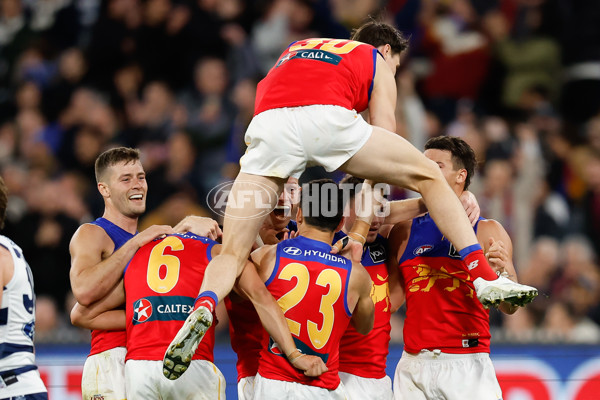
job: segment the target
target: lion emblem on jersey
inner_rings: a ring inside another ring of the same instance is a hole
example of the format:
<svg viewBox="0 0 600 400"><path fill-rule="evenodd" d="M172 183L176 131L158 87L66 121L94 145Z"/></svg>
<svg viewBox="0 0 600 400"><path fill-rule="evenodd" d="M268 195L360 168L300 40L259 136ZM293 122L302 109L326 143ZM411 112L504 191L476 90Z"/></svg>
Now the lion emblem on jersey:
<svg viewBox="0 0 600 400"><path fill-rule="evenodd" d="M389 290L389 286L387 280L388 277L382 277L377 273L377 279L381 282L385 282L381 284L376 284L374 279L371 291L371 296L372 300L375 305L382 301L385 301L385 308L382 310L386 312L390 310Z"/></svg>
<svg viewBox="0 0 600 400"><path fill-rule="evenodd" d="M434 269L427 265L423 264L419 264L418 266L413 267L418 276L412 280L412 284L407 288L411 292L418 292L416 291L429 292L439 279L441 285L445 285L444 290L450 292L451 292L459 288L461 280L459 275L467 275L464 271L449 272L443 265L440 269ZM469 288L470 292L467 296L473 298L473 290ZM426 280L426 285L423 287L418 283ZM450 280L449 284L446 282Z"/></svg>

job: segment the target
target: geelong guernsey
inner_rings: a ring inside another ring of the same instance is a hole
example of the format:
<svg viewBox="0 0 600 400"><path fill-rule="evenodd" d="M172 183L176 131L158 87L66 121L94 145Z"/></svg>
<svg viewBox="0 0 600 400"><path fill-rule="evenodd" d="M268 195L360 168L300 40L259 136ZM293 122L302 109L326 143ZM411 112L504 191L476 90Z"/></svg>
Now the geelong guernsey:
<svg viewBox="0 0 600 400"><path fill-rule="evenodd" d="M34 328L35 298L33 290L33 281L31 271L23 256L21 249L11 240L4 236L0 235L0 245L8 250L11 254L14 266L14 273L12 279L4 285L0 313L0 371L11 370L27 366L32 366L34 370L34 348L33 344Z"/></svg>
<svg viewBox="0 0 600 400"><path fill-rule="evenodd" d="M35 299L32 273L19 246L7 237L0 235L0 245L10 252L14 268L13 276L9 282L5 282L2 295L0 313L0 372L4 379L0 380L0 398L19 398L23 395L36 393L47 392L39 376L28 378L26 387L12 384L17 383L20 375L26 372L36 370L34 351Z"/></svg>

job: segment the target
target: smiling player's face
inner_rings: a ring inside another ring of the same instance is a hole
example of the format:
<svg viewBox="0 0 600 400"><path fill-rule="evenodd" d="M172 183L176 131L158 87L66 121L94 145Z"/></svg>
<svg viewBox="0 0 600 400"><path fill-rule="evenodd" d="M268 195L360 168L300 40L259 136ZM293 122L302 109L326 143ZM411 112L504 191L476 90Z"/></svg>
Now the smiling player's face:
<svg viewBox="0 0 600 400"><path fill-rule="evenodd" d="M122 214L128 217L137 217L144 213L146 205L146 197L148 189L144 170L139 160L134 162L121 162L109 167L109 176L107 186L110 192L110 200L116 209Z"/></svg>

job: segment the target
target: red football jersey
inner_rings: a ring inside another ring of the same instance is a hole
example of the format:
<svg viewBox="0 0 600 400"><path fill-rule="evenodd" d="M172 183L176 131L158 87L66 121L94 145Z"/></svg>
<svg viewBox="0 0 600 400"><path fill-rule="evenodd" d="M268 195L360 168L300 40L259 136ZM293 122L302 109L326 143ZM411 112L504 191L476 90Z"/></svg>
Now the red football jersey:
<svg viewBox="0 0 600 400"><path fill-rule="evenodd" d="M321 104L326 105L335 105L360 112L367 108L372 88L376 67L377 49L370 45L356 41L335 39L311 38L292 43L282 54L276 64L258 85L255 106L255 115L270 109Z"/></svg>
<svg viewBox="0 0 600 400"><path fill-rule="evenodd" d="M352 313L348 308L347 299L348 283L351 271L351 263L348 259L330 253L331 245L301 236L296 238L283 241L277 245L277 260L272 274L265 284L282 309L287 319L289 327L298 349L305 354L318 356L322 358L329 370L317 378L309 378L291 365L275 343L271 339L268 347L262 350L258 373L265 378L300 383L306 385L321 387L332 390L338 387L340 380L338 374L339 352L339 341L346 329Z"/></svg>
<svg viewBox="0 0 600 400"><path fill-rule="evenodd" d="M114 331L92 330L91 335L91 345L90 356L96 354L97 354L116 347L125 347L127 342L126 335L126 331Z"/></svg>
<svg viewBox="0 0 600 400"><path fill-rule="evenodd" d="M124 281L126 295L127 345L127 353L126 360L162 360L168 346L193 308L195 299L199 291L206 267L211 258L211 248L217 242L188 233L171 235L159 240L152 241L138 250L125 270ZM213 361L214 335L214 323L202 340L193 358Z"/></svg>
<svg viewBox="0 0 600 400"><path fill-rule="evenodd" d="M243 378L257 375L260 353L266 343L268 336L252 303L248 300L237 302L232 301L229 296L225 298L225 303L229 318L229 330L232 349L236 352L237 356L236 366L238 375L238 381Z"/></svg>
<svg viewBox="0 0 600 400"><path fill-rule="evenodd" d="M390 324L391 308L389 294L387 260L387 240L378 234L377 239L365 247L361 262L369 274L373 282L371 297L375 306L373 329L367 335L359 334L351 323L340 340L340 357L339 370L351 374L366 378L380 379L386 376L386 364L389 347L391 326Z"/></svg>
<svg viewBox="0 0 600 400"><path fill-rule="evenodd" d="M489 352L490 338L489 315L476 296L471 277L464 269L464 264L459 255L452 245L441 233L428 214L413 220L410 236L405 250L399 264L405 289L407 312L404 324L404 333L405 351L416 354L423 349L433 350L438 349L448 353L470 353Z"/></svg>

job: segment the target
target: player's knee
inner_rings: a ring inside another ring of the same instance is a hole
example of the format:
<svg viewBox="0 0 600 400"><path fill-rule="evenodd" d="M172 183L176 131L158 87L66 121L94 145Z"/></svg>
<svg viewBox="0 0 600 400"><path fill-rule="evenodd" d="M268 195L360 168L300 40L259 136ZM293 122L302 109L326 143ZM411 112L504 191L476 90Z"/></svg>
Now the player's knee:
<svg viewBox="0 0 600 400"><path fill-rule="evenodd" d="M422 192L422 189L426 186L428 186L435 182L444 182L445 179L437 163L425 157L424 156L418 167L418 172L416 178L415 186L417 187L417 191Z"/></svg>
<svg viewBox="0 0 600 400"><path fill-rule="evenodd" d="M232 249L235 251L227 251L224 247L219 256L218 256L223 263L232 267L236 266L235 267L238 276L240 275L248 259L249 254L249 250L245 253L239 249Z"/></svg>
<svg viewBox="0 0 600 400"><path fill-rule="evenodd" d="M243 263L244 265L251 251L251 247L245 248L241 246L223 245L220 255L225 256L234 259L236 263Z"/></svg>

